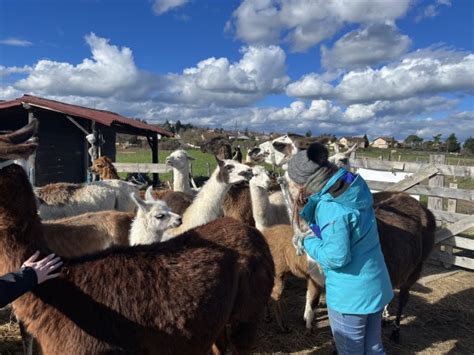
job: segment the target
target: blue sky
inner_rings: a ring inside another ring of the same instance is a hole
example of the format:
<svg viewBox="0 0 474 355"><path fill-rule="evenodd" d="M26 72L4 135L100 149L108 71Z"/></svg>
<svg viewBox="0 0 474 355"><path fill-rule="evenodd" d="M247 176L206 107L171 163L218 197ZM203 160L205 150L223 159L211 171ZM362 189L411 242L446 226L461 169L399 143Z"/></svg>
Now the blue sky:
<svg viewBox="0 0 474 355"><path fill-rule="evenodd" d="M203 0L105 0L22 1L0 0L0 99L7 100L27 93L72 103L109 110L155 122L179 120L203 126L232 128L237 126L265 132L333 133L337 135L393 135L400 139L415 133L427 139L441 132L444 137L453 132L461 139L474 134L474 0L250 0L239 1Z"/></svg>

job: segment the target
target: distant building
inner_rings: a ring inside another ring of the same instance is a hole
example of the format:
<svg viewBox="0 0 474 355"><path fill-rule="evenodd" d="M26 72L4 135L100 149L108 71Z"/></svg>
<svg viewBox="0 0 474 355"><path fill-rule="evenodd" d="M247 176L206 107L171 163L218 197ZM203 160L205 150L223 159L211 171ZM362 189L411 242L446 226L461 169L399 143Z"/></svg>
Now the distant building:
<svg viewBox="0 0 474 355"><path fill-rule="evenodd" d="M383 136L375 138L371 143L370 146L374 148L385 149L398 146L398 142L392 137Z"/></svg>

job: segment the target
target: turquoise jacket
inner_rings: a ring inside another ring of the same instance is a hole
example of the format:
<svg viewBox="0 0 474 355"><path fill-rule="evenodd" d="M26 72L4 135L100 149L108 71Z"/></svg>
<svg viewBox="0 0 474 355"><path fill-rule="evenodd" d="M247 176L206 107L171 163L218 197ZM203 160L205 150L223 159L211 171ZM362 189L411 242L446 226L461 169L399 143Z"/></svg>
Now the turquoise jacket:
<svg viewBox="0 0 474 355"><path fill-rule="evenodd" d="M310 226L316 235L304 238L304 250L321 265L326 277L327 306L340 313L355 314L371 314L379 311L390 302L393 296L392 286L381 249L373 205L372 195L366 183L361 176L349 174L345 169L340 169L327 183L320 192L310 196L307 203L300 214ZM349 177L353 177L349 180L350 186L338 196L334 197L327 191L340 179L345 179Z"/></svg>

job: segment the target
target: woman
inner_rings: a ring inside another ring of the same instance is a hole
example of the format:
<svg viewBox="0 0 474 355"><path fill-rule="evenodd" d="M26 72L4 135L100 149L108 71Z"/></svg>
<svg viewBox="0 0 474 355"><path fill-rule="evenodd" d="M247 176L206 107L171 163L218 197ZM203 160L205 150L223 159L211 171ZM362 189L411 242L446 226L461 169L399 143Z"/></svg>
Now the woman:
<svg viewBox="0 0 474 355"><path fill-rule="evenodd" d="M32 290L35 286L48 280L59 276L59 273L52 273L55 271L62 265L61 259L52 254L38 261L37 260L40 254L38 250L27 260L23 264L20 270L5 275L0 278L0 308L4 307L25 293Z"/></svg>
<svg viewBox="0 0 474 355"><path fill-rule="evenodd" d="M293 156L288 165L288 175L301 191L296 208L302 208L300 215L306 222L313 233L299 240L307 254L318 262L326 275L326 299L330 324L338 354L384 354L381 336L381 317L384 306L388 304L393 296L392 288L380 245L371 192L363 179L328 162L328 150L320 143L312 143L307 151L302 151Z"/></svg>

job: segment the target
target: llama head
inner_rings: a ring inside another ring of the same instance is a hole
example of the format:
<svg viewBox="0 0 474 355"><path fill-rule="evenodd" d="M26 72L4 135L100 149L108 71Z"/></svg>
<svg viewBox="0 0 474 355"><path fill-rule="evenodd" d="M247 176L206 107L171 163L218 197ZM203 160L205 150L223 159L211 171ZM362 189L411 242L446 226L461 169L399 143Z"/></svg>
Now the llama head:
<svg viewBox="0 0 474 355"><path fill-rule="evenodd" d="M257 187L267 190L269 189L271 183L271 179L267 171L264 167L260 166L254 166L252 169L253 176L251 180L250 179L250 184Z"/></svg>
<svg viewBox="0 0 474 355"><path fill-rule="evenodd" d="M264 161L269 164L275 165L276 166L280 166L284 164L285 160L285 155L277 150L273 147L273 141L268 141L259 145L258 147L253 149L251 155L252 160L256 162L260 162Z"/></svg>
<svg viewBox="0 0 474 355"><path fill-rule="evenodd" d="M167 165L177 169L178 170L183 170L188 168L189 166L189 161L194 160L196 160L188 154L185 150L180 149L173 152L166 158L165 162Z"/></svg>
<svg viewBox="0 0 474 355"><path fill-rule="evenodd" d="M32 138L36 133L38 126L38 121L33 119L29 124L18 130L11 133L0 136L0 162L4 162L9 160L22 159L26 159L36 151L38 144L37 138Z"/></svg>
<svg viewBox="0 0 474 355"><path fill-rule="evenodd" d="M357 148L357 144L354 144L351 148L344 152L340 152L338 146L334 145L335 154L329 157L328 160L340 168L344 168L347 170L351 169L350 168L350 163L349 159L351 155Z"/></svg>
<svg viewBox="0 0 474 355"><path fill-rule="evenodd" d="M229 159L221 160L216 157L217 162L219 171L218 176L218 180L223 183L230 184L237 184L243 182L249 182L253 175L252 172L252 168L247 165L238 162L234 160Z"/></svg>
<svg viewBox="0 0 474 355"><path fill-rule="evenodd" d="M136 197L135 194L131 194L131 198L138 207L136 219L142 224L148 235L161 236L168 229L178 227L182 222L181 216L172 212L164 201L156 200L152 197L152 200L149 199L147 190L147 200L142 200ZM155 239L155 241L161 241L156 239Z"/></svg>
<svg viewBox="0 0 474 355"><path fill-rule="evenodd" d="M116 173L116 169L115 168L112 161L106 156L102 156L96 159L95 159L91 167L89 167L89 171L95 174L102 175L107 172L106 171L110 169Z"/></svg>

